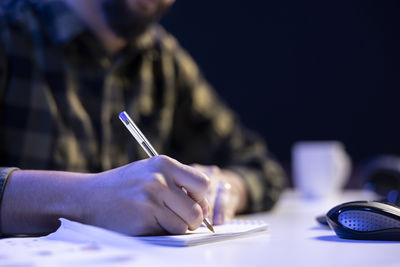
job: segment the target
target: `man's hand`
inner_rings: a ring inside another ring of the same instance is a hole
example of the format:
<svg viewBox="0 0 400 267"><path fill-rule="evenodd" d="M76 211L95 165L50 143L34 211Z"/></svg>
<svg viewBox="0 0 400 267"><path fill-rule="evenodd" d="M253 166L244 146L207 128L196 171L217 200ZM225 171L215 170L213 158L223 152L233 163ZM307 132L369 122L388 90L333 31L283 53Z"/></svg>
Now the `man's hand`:
<svg viewBox="0 0 400 267"><path fill-rule="evenodd" d="M211 206L211 213L213 224L219 225L229 221L238 213L244 210L247 205L247 189L243 180L235 173L229 170L220 169L218 166L207 166L195 164L192 166L201 171L209 177L210 181L210 186L207 194L207 198Z"/></svg>
<svg viewBox="0 0 400 267"><path fill-rule="evenodd" d="M132 163L119 168L96 174L90 174L50 171L15 171L9 178L3 197L1 219L3 234L38 234L54 231L58 225L58 218L63 217L132 235L158 234L168 232L174 234L183 234L188 229L195 229L201 225L203 218L207 216L210 210L206 195L209 185L209 180L206 175L192 167L182 164L175 160L165 156L157 156L152 158Z"/></svg>
<svg viewBox="0 0 400 267"><path fill-rule="evenodd" d="M210 207L205 197L208 189L209 181L206 175L192 167L182 164L175 160L165 156L158 156L153 158L132 163L128 165L99 174L89 182L90 191L88 195L84 222L133 235L156 234L166 232L173 234L184 234L187 229L194 230L200 226L204 218L208 215ZM186 194L182 189L183 187L187 192Z"/></svg>

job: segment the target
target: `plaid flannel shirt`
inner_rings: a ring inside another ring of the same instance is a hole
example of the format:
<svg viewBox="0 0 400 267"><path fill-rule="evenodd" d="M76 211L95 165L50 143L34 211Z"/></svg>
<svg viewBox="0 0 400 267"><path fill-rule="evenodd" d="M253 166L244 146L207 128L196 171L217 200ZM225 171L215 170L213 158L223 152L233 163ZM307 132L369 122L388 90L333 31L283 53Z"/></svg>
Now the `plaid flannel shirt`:
<svg viewBox="0 0 400 267"><path fill-rule="evenodd" d="M179 45L176 40L159 25L155 25L137 41L131 43L117 55L110 57L80 18L61 1L49 0L11 0L0 5L0 166L8 167L13 166L23 169L41 169L86 172L97 172L110 169L147 157L118 119L118 113L126 109L159 153L171 156L184 163L212 164L235 171L244 179L249 189L249 212L270 209L278 198L283 186L283 171L271 157L261 139L240 125L236 115L224 104L203 77L193 60Z"/></svg>

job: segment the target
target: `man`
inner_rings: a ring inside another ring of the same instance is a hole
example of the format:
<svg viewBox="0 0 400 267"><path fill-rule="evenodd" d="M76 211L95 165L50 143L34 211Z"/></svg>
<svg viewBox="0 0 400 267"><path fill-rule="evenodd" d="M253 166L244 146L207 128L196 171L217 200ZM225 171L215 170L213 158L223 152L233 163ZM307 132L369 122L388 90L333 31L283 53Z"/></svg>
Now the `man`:
<svg viewBox="0 0 400 267"><path fill-rule="evenodd" d="M261 140L241 127L232 112L222 104L203 78L192 60L170 35L163 30L156 22L174 0L12 0L1 5L0 80L0 126L0 166L12 166L1 168L2 199L1 204L1 234L45 234L57 228L59 216L133 235L157 234L165 232L179 234L198 227L206 216L212 217L215 224L219 224L239 213L270 209L281 192L283 174L279 165L269 157ZM159 153L167 155L141 160L146 157L116 116L123 110L129 113Z"/></svg>

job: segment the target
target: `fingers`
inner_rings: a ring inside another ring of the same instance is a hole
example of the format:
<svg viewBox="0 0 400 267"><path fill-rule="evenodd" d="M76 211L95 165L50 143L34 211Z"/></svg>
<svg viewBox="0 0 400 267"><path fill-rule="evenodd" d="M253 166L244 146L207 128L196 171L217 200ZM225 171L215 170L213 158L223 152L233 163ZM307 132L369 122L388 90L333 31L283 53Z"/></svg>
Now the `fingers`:
<svg viewBox="0 0 400 267"><path fill-rule="evenodd" d="M208 166L193 164L192 166L206 174L211 179L211 184L207 194L208 199L211 204L213 216L213 224L223 224L228 220L232 219L237 211L242 211L246 206L246 197L247 199L246 187L241 178L236 174L230 171L221 169L216 166Z"/></svg>
<svg viewBox="0 0 400 267"><path fill-rule="evenodd" d="M220 168L218 166L212 165L208 165L192 164L191 166L202 172L208 176L210 177L211 176L218 174L220 172Z"/></svg>
<svg viewBox="0 0 400 267"><path fill-rule="evenodd" d="M183 187L194 196L199 196L199 200L203 198L208 188L209 184L209 180L207 176L201 172L192 167L183 164L173 159L166 156L158 156L153 158L156 161L158 161L157 164L161 171L174 181L175 184Z"/></svg>
<svg viewBox="0 0 400 267"><path fill-rule="evenodd" d="M203 209L208 207L208 203L202 203L207 200L203 200L199 203L196 202L182 190L176 186L175 188L171 188L171 190L167 191L164 197L165 205L166 207L184 221L190 230L194 230L198 228L201 224L204 217L203 213L204 213ZM204 208L199 204L201 203L204 207Z"/></svg>
<svg viewBox="0 0 400 267"><path fill-rule="evenodd" d="M205 197L204 199L198 202L198 203L200 206L202 210L203 218L204 220L204 218L208 218L208 217L211 212L211 207L207 199Z"/></svg>
<svg viewBox="0 0 400 267"><path fill-rule="evenodd" d="M199 171L192 167L182 164L175 160L166 156L158 156L151 159L155 161L156 167L163 173L164 173L171 187L172 187L171 183L175 185L180 188L184 188L188 194L194 201L202 203L202 208L207 209L206 204L207 202L204 201L210 182L208 177L203 173Z"/></svg>
<svg viewBox="0 0 400 267"><path fill-rule="evenodd" d="M172 234L178 235L183 234L187 231L188 227L187 223L184 221L174 212L167 206L162 207L156 217L159 225L169 233Z"/></svg>
<svg viewBox="0 0 400 267"><path fill-rule="evenodd" d="M220 225L225 223L234 217L235 211L235 198L231 193L231 185L228 183L220 182L217 186L217 191L214 205L213 218L213 223L217 225Z"/></svg>
<svg viewBox="0 0 400 267"><path fill-rule="evenodd" d="M210 207L208 202L205 197L208 189L209 180L206 175L195 169L186 165L182 164L177 161L165 156L157 156L149 160L152 167L153 178L151 184L146 186L146 190L152 195L160 201L152 201L159 206L164 206L168 211L161 214L157 217L161 226L165 228L168 232L175 233L185 230L180 223L177 224L174 216L186 225L186 229L194 230L200 226L203 220L210 212Z"/></svg>
<svg viewBox="0 0 400 267"><path fill-rule="evenodd" d="M156 173L152 175L152 178L141 188L141 192L145 195L143 197L135 196L146 203L147 207L146 211L151 217L155 216L156 218L153 224L155 223L163 229L170 233L177 234L182 234L188 229L193 230L197 228L201 225L203 218L203 214L202 207L185 193L184 191L173 184L172 186L168 185L164 176L160 173Z"/></svg>
<svg viewBox="0 0 400 267"><path fill-rule="evenodd" d="M201 171L207 175L211 180L211 185L207 195L213 208L213 223L219 225L224 223L234 217L234 206L232 202L231 184L223 180L223 177L220 169L216 166L208 166L193 164L193 167Z"/></svg>

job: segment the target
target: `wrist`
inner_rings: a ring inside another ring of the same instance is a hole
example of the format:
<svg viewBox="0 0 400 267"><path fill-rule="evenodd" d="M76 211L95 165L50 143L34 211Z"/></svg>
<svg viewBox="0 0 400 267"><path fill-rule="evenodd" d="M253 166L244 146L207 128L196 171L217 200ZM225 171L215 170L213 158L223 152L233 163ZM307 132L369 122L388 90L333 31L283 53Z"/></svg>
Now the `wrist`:
<svg viewBox="0 0 400 267"><path fill-rule="evenodd" d="M226 177L228 182L231 186L231 190L232 190L234 195L238 197L238 202L237 204L235 213L240 213L247 209L248 201L248 194L247 187L245 183L238 173L225 169L221 171L225 177Z"/></svg>
<svg viewBox="0 0 400 267"><path fill-rule="evenodd" d="M100 201L98 198L99 194L101 198L105 198L104 194L100 193L102 190L105 182L104 178L107 177L103 174L107 172L103 172L99 173L93 174L88 174L77 189L76 192L75 198L78 202L72 202L75 217L77 218L74 220L87 224L93 224L93 220L94 216L98 215L98 206Z"/></svg>
<svg viewBox="0 0 400 267"><path fill-rule="evenodd" d="M85 222L88 210L90 210L89 203L89 198L92 196L91 191L90 181L94 179L95 174L89 173L70 173L71 177L68 177L72 180L68 182L65 187L66 192L65 196L60 197L52 206L49 206L49 214L53 214L56 218L66 218L72 220L81 222Z"/></svg>

